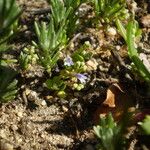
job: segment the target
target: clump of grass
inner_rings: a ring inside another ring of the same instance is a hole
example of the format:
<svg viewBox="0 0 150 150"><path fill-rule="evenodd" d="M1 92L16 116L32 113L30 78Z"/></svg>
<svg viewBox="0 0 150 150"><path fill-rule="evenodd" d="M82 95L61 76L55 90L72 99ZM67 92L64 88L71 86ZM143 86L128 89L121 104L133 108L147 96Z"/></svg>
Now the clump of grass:
<svg viewBox="0 0 150 150"><path fill-rule="evenodd" d="M9 67L8 66L8 62L13 62L13 60L10 60L2 59L3 53L7 51L10 47L8 44L8 42L13 35L14 37L14 35L18 28L18 19L22 12L22 10L16 5L16 1L14 0L1 0L0 3L0 101L2 102L6 102L14 99L17 92L17 80L13 78L16 76L16 72Z"/></svg>

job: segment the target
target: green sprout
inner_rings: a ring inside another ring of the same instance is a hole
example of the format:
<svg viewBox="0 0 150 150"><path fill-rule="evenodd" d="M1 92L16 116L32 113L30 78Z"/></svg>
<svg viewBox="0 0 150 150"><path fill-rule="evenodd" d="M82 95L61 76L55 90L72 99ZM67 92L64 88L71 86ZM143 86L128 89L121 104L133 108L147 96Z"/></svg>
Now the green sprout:
<svg viewBox="0 0 150 150"><path fill-rule="evenodd" d="M65 24L66 32L68 38L71 38L78 26L77 23L77 21L79 18L77 13L78 9L82 3L86 2L86 0L62 0L64 1L58 0L54 0L52 1L48 0L48 2L49 2L51 6L51 10L52 16L54 20L56 29L59 29L62 24Z"/></svg>
<svg viewBox="0 0 150 150"><path fill-rule="evenodd" d="M107 114L109 115L100 119L99 125L93 127L95 133L99 140L100 144L98 145L98 149L101 150L123 150L124 148L124 140L122 132L121 126L117 125L114 120L111 114Z"/></svg>
<svg viewBox="0 0 150 150"><path fill-rule="evenodd" d="M118 29L120 33L126 42L127 44L128 50L128 54L130 58L134 65L134 69L135 68L137 72L138 70L140 77L141 75L143 79L149 83L150 81L150 72L146 66L139 57L139 55L137 49L135 47L135 43L137 38L141 35L141 31L138 26L137 22L134 20L133 20L128 23L126 29L123 25L120 21L121 20L117 20L116 22L118 27Z"/></svg>
<svg viewBox="0 0 150 150"><path fill-rule="evenodd" d="M13 78L16 76L16 72L11 69L7 67L2 67L1 65L0 70L0 102L8 102L9 100L13 100L15 97L17 93L17 80Z"/></svg>
<svg viewBox="0 0 150 150"><path fill-rule="evenodd" d="M87 49L91 46L87 44L89 43L86 43L82 45L78 50L74 52L72 56L73 60L73 61L78 62L76 61L84 62L90 59L92 55L92 53L86 51L86 49Z"/></svg>
<svg viewBox="0 0 150 150"><path fill-rule="evenodd" d="M98 20L100 19L103 24L103 22L110 23L112 21L118 19L116 18L123 19L124 19L128 17L128 13L126 7L126 1L124 0L95 0L91 1L94 3L94 9L97 21Z"/></svg>
<svg viewBox="0 0 150 150"><path fill-rule="evenodd" d="M66 87L66 85L64 81L62 80L60 76L56 76L51 79L49 79L46 81L46 85L50 90L57 91L57 95L62 98L64 98L66 95L65 91L64 91Z"/></svg>
<svg viewBox="0 0 150 150"><path fill-rule="evenodd" d="M8 102L9 100L13 100L15 97L17 93L17 82L19 82L15 79L14 79L16 75L16 72L9 67L8 68L8 63L15 61L13 60L5 60L1 58L2 56L2 52L7 49L3 49L3 51L0 51L0 102ZM0 48L2 48L1 46L0 44Z"/></svg>
<svg viewBox="0 0 150 150"><path fill-rule="evenodd" d="M23 52L21 52L19 58L19 63L21 67L21 69L26 70L29 66L30 60L28 54L27 54Z"/></svg>
<svg viewBox="0 0 150 150"><path fill-rule="evenodd" d="M51 71L51 70L56 64L59 58L60 52L64 47L65 44L67 40L65 30L63 24L58 31L55 30L54 23L53 19L51 17L51 20L49 24L47 24L44 22L43 21L41 25L36 22L35 23L35 28L36 34L38 38L38 43L33 42L33 43L36 47L38 50L37 49L37 54L42 65L46 70L49 74Z"/></svg>
<svg viewBox="0 0 150 150"><path fill-rule="evenodd" d="M77 21L79 20L78 12L77 14L78 9L81 5L83 3L87 1L88 0L64 0L64 7L65 5L66 9L69 9L70 7L70 12L67 18L68 22L67 26L66 31L68 37L71 38L74 33L77 29L79 25L78 23L77 25Z"/></svg>
<svg viewBox="0 0 150 150"><path fill-rule="evenodd" d="M62 24L66 26L67 24L67 19L70 12L72 8L70 7L66 8L64 2L60 0L52 0L54 1L50 1L51 7L52 17L54 21L54 24L56 31L60 29L59 28L63 25Z"/></svg>
<svg viewBox="0 0 150 150"><path fill-rule="evenodd" d="M24 51L21 51L19 58L19 63L20 65L22 70L27 70L31 64L35 64L37 62L38 58L38 57L36 53L35 47L33 46L30 47L32 48L28 48L26 47L22 50Z"/></svg>
<svg viewBox="0 0 150 150"><path fill-rule="evenodd" d="M14 33L17 29L17 23L18 19L22 12L22 11L16 4L16 0L1 0L0 3L0 33L1 35L0 40L0 44L3 43L9 38L13 35L14 35Z"/></svg>
<svg viewBox="0 0 150 150"><path fill-rule="evenodd" d="M8 51L10 47L7 43L9 39L13 36L14 36L14 34L17 30L18 29L18 25L17 23L18 19L22 12L22 10L20 10L20 8L16 5L16 1L14 0L1 0L0 3L0 61L1 63L5 61L3 59L2 61L2 56L3 52Z"/></svg>
<svg viewBox="0 0 150 150"><path fill-rule="evenodd" d="M38 49L37 53L40 61L42 65L46 70L49 74L56 64L60 56L60 51L64 49L67 45L70 39L70 35L75 31L77 18L78 18L76 14L77 9L81 4L84 1L68 1L54 0L52 1L48 1L50 4L51 10L50 19L49 23L42 22L41 25L39 23L35 22L35 31L38 38L38 40L36 44L34 41L34 44Z"/></svg>
<svg viewBox="0 0 150 150"><path fill-rule="evenodd" d="M37 53L40 61L42 65L46 70L49 74L50 73L52 69L56 64L58 60L60 55L60 51L64 48L67 43L68 39L66 34L67 18L71 9L66 9L63 2L59 0L60 1L56 0L50 2L51 6L51 14L50 21L47 25L46 22L42 22L41 25L39 23L35 22L35 24L34 24L37 37L38 37L38 41L36 44L34 41L34 44L38 49Z"/></svg>

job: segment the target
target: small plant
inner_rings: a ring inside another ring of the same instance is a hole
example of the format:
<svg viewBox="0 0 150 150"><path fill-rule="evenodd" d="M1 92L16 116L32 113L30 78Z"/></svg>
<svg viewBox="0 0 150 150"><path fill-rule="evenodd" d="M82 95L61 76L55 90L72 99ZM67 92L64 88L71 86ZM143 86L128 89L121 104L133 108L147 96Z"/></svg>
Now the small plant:
<svg viewBox="0 0 150 150"><path fill-rule="evenodd" d="M38 42L36 44L34 41L34 44L38 49L37 53L41 63L44 68L46 68L47 72L50 73L52 68L55 66L59 58L60 51L65 48L73 33L75 31L77 18L78 18L76 14L77 9L80 5L83 2L81 1L67 1L56 0L52 1L47 1L50 3L51 11L50 22L46 24L45 22L42 22L41 25L36 22L35 23L35 28L36 34L38 38Z"/></svg>
<svg viewBox="0 0 150 150"><path fill-rule="evenodd" d="M14 0L1 0L0 3L0 60L2 63L2 56L3 52L7 51L10 47L7 43L11 36L13 36L18 27L17 24L18 19L22 12L22 10L20 10L20 8L16 5L16 1Z"/></svg>
<svg viewBox="0 0 150 150"><path fill-rule="evenodd" d="M20 9L16 4L16 0L1 0L0 3L0 35L1 33L0 40L0 44L4 43L9 37L10 39L10 36L14 35L14 33L17 29L17 23L18 19L22 12L22 10L20 10Z"/></svg>
<svg viewBox="0 0 150 150"><path fill-rule="evenodd" d="M80 64L80 62L76 62L74 63L71 58L72 57L67 56L67 58L66 58L64 63L65 67L66 68L60 71L60 75L58 76L53 77L52 79L48 79L46 82L47 87L52 90L57 91L58 94L57 95L61 97L63 96L59 93L63 93L64 96L64 93L66 97L65 91L67 87L71 88L73 90L78 90L78 91L84 88L84 86L88 78L86 74L82 73L81 70L83 71L83 70L85 71L84 67L86 67L85 64Z"/></svg>
<svg viewBox="0 0 150 150"><path fill-rule="evenodd" d="M90 59L91 54L87 52L82 48L72 54L72 56L71 58L68 54L64 60L64 67L62 70L58 70L59 74L59 76L56 76L51 79L48 79L46 82L47 87L52 90L57 91L58 94L56 95L61 96L61 94L64 96L66 96L65 91L67 87L68 87L73 90L77 90L79 91L84 88L84 86L88 78L86 72L87 67L85 63L86 61ZM83 47L85 47L84 45Z"/></svg>
<svg viewBox="0 0 150 150"><path fill-rule="evenodd" d="M51 6L51 9L52 13L50 18L50 22L47 24L44 22L41 23L41 25L36 22L35 23L35 28L36 34L38 38L38 42L37 45L34 41L34 44L38 49L37 53L41 63L48 73L50 73L52 68L55 66L59 58L60 52L65 46L66 45L68 40L67 37L66 32L67 18L71 9L66 9L63 2L59 0L55 0L50 2Z"/></svg>
<svg viewBox="0 0 150 150"><path fill-rule="evenodd" d="M64 0L64 5L68 11L69 7L70 8L70 12L67 18L68 22L67 26L66 31L68 37L71 38L74 33L77 29L79 25L78 23L77 25L77 21L79 20L78 12L77 14L78 9L81 5L83 3L87 1L88 0Z"/></svg>
<svg viewBox="0 0 150 150"><path fill-rule="evenodd" d="M83 43L83 47L82 45L78 50L74 52L72 56L73 60L73 61L78 62L76 61L85 62L91 58L92 54L92 53L86 51L86 49L90 47L90 44L86 43L84 45Z"/></svg>
<svg viewBox="0 0 150 150"><path fill-rule="evenodd" d="M26 48L26 46L20 54L19 59L19 63L21 67L21 69L26 70L28 69L31 64L35 64L37 62L38 58L37 54L36 53L35 47L33 46L30 48Z"/></svg>
<svg viewBox="0 0 150 150"><path fill-rule="evenodd" d="M118 28L118 29L120 33L123 37L127 44L128 50L128 54L130 58L134 65L134 67L139 74L143 79L149 83L150 81L150 72L146 66L148 64L144 64L140 58L137 50L135 47L136 43L136 39L141 35L141 31L138 26L137 22L134 20L133 20L128 23L126 29L123 25L118 19L117 22L116 21Z"/></svg>
<svg viewBox="0 0 150 150"><path fill-rule="evenodd" d="M15 98L17 91L17 80L13 78L16 76L16 72L11 69L7 67L2 67L1 65L0 70L0 102L8 102L9 100L13 100Z"/></svg>
<svg viewBox="0 0 150 150"><path fill-rule="evenodd" d="M9 67L8 66L8 62L14 61L12 60L5 60L1 58L2 56L2 52L7 49L3 49L3 51L0 51L0 102L8 102L9 100L13 100L15 98L17 91L17 82L19 82L15 79L13 78L16 76L16 72ZM2 48L1 46L0 44L0 48Z"/></svg>
<svg viewBox="0 0 150 150"><path fill-rule="evenodd" d="M77 13L78 9L82 3L86 2L86 0L75 0L77 1L73 0L54 0L52 1L47 1L49 2L51 6L52 16L54 20L56 29L59 29L62 24L65 24L66 32L68 38L72 38L71 37L74 33L78 26L77 23L77 21L79 18Z"/></svg>
<svg viewBox="0 0 150 150"><path fill-rule="evenodd" d="M109 115L104 118L101 118L99 124L100 125L94 126L94 131L96 135L99 139L100 140L100 144L98 145L98 149L101 150L123 150L124 148L124 141L126 140L124 140L122 131L121 126L117 125L114 120L111 114L107 114Z"/></svg>
<svg viewBox="0 0 150 150"><path fill-rule="evenodd" d="M67 39L66 35L65 30L62 25L58 31L55 30L54 23L53 19L51 19L50 23L47 25L44 21L40 26L36 21L35 24L35 28L36 34L38 38L38 42L37 45L34 41L33 43L37 49L38 49L37 54L42 65L46 70L49 74L51 71L51 70L56 64L59 58L60 51L62 50L67 40Z"/></svg>
<svg viewBox="0 0 150 150"><path fill-rule="evenodd" d="M50 1L51 10L51 14L54 21L54 26L57 32L57 30L59 30L62 25L67 26L67 19L70 12L72 8L71 7L67 7L66 9L64 2L60 0L52 0L54 1Z"/></svg>
<svg viewBox="0 0 150 150"><path fill-rule="evenodd" d="M124 19L128 17L128 13L126 7L126 1L124 0L94 0L92 1L94 5L95 16L96 14L96 20L99 20L100 19L102 23L107 22L105 23L109 23L116 20L117 18Z"/></svg>
<svg viewBox="0 0 150 150"><path fill-rule="evenodd" d="M64 3L62 1L58 0L59 1L51 1L51 9L52 13L50 19L50 21L47 25L46 22L42 22L41 25L39 23L35 22L35 24L34 24L37 37L38 37L38 42L36 45L35 41L33 44L40 50L38 51L37 52L38 56L42 65L46 70L49 74L51 71L51 70L56 64L59 58L60 52L64 47L67 41L66 31L67 17L70 11L70 9L68 10L64 7Z"/></svg>

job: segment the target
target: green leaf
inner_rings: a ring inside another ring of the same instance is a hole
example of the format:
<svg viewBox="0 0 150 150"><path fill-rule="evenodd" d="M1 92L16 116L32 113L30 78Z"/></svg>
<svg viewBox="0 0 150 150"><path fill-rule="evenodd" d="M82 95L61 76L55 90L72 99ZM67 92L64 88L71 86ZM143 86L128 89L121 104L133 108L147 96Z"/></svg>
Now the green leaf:
<svg viewBox="0 0 150 150"><path fill-rule="evenodd" d="M135 27L134 24L133 20L132 22L129 22L127 26L127 41L128 49L128 53L135 66L143 78L144 79L149 82L150 82L150 73L147 69L143 63L139 58L137 51L137 49L136 51L134 44L135 46L134 39L134 33L133 31Z"/></svg>
<svg viewBox="0 0 150 150"><path fill-rule="evenodd" d="M20 10L18 6L17 8L16 1L14 0L1 0L0 5L0 31L1 35L5 36L7 37L10 33L12 31L17 29L14 29L14 27L17 28L14 26L13 26L21 14L22 14L23 10Z"/></svg>
<svg viewBox="0 0 150 150"><path fill-rule="evenodd" d="M0 101L3 102L7 102L9 100L13 100L17 92L17 80L15 79L14 78L16 74L17 73L12 70L12 69L5 67L0 66L0 73L1 71L0 76Z"/></svg>
<svg viewBox="0 0 150 150"><path fill-rule="evenodd" d="M63 80L60 80L62 79L58 76L53 77L55 78L50 79L49 78L46 82L47 87L52 90L61 91L63 91L66 87L66 85Z"/></svg>
<svg viewBox="0 0 150 150"><path fill-rule="evenodd" d="M127 40L127 35L126 30L118 18L116 21L116 22L118 29L121 35L124 39L126 42Z"/></svg>
<svg viewBox="0 0 150 150"><path fill-rule="evenodd" d="M124 15L128 15L125 13L124 14L124 10L126 10L126 1L122 0L93 0L94 5L94 9L96 16L97 21L99 18L102 22L103 19L106 23L109 22L110 24L110 21L115 21L117 18L122 19Z"/></svg>
<svg viewBox="0 0 150 150"><path fill-rule="evenodd" d="M36 33L36 36L37 34L39 41L40 39L40 32L39 25L35 20L34 25Z"/></svg>
<svg viewBox="0 0 150 150"><path fill-rule="evenodd" d="M118 29L120 33L123 37L127 44L128 48L128 54L130 58L134 64L135 67L137 71L138 71L145 81L150 82L150 73L149 71L140 59L139 56L139 55L136 48L135 47L135 42L136 38L140 36L141 31L138 27L138 25L136 21L134 20L130 21L127 25L127 26L126 30L125 28L122 24L118 18L116 22L116 23L118 27Z"/></svg>
<svg viewBox="0 0 150 150"><path fill-rule="evenodd" d="M150 135L150 115L147 115L143 121L144 122L140 122L138 123L141 127L144 134L149 135Z"/></svg>
<svg viewBox="0 0 150 150"><path fill-rule="evenodd" d="M96 135L99 139L99 148L103 150L115 150L119 149L122 150L124 149L124 145L122 144L124 141L122 130L120 126L116 124L111 114L110 113L105 117L100 118L99 124L98 125L93 127L94 131Z"/></svg>

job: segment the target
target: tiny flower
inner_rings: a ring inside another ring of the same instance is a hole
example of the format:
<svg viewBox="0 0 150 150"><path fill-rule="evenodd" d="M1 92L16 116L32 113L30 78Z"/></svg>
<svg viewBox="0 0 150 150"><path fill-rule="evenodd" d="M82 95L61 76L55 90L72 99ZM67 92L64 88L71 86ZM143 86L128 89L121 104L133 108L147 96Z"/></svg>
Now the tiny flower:
<svg viewBox="0 0 150 150"><path fill-rule="evenodd" d="M55 69L56 72L60 72L59 67L57 65Z"/></svg>
<svg viewBox="0 0 150 150"><path fill-rule="evenodd" d="M67 66L72 66L74 64L71 57L69 56L67 56L64 60L64 65Z"/></svg>
<svg viewBox="0 0 150 150"><path fill-rule="evenodd" d="M77 73L79 74L76 74L77 79L82 83L85 83L87 78L88 77L83 74Z"/></svg>

